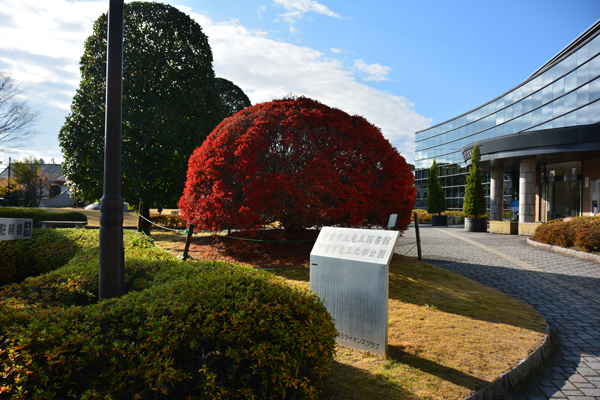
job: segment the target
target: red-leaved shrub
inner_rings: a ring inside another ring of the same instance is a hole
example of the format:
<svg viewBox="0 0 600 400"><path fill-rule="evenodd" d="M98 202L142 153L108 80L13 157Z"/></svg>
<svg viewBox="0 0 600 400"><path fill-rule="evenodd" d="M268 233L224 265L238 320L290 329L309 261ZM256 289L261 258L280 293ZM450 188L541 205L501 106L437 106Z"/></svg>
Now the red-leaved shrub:
<svg viewBox="0 0 600 400"><path fill-rule="evenodd" d="M294 232L301 228L328 225L363 226L386 225L390 214L398 214L396 228L403 230L409 225L414 199L413 176L405 160L381 133L380 129L358 116L352 116L308 98L301 97L282 99L249 107L222 122L190 158L185 189L179 205L183 218L197 228L215 231L232 228L253 231L274 223L281 223L287 232Z"/></svg>
<svg viewBox="0 0 600 400"><path fill-rule="evenodd" d="M568 248L573 248L588 252L600 252L600 217L575 217L567 220L557 219L543 224L537 228L531 239L543 243Z"/></svg>

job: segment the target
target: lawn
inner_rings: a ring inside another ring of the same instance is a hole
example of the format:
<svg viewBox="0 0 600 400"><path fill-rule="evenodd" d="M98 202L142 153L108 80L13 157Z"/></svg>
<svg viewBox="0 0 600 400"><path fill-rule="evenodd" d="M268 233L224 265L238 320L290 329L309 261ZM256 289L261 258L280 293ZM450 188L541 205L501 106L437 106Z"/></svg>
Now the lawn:
<svg viewBox="0 0 600 400"><path fill-rule="evenodd" d="M530 307L500 292L446 270L404 256L394 256L390 266L388 354L382 357L338 346L333 365L333 374L325 383L324 399L463 399L515 366L542 343L545 336L546 321ZM195 235L190 248L191 258L219 260L266 269L293 284L309 289L309 258L312 242L303 240L315 239L314 233L304 233L292 238L288 243L242 241L238 239ZM186 236L170 233L153 233L152 237L157 245L174 253L182 253ZM277 236L262 236L262 240L276 240Z"/></svg>

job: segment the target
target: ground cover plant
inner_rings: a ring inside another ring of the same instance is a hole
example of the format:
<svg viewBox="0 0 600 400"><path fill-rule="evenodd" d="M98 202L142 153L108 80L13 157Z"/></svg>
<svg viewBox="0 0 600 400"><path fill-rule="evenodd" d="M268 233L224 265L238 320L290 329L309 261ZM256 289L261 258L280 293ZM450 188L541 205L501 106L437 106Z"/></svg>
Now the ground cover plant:
<svg viewBox="0 0 600 400"><path fill-rule="evenodd" d="M77 211L51 211L38 208L14 207L0 207L0 218L19 218L32 219L34 224L34 225L42 221L87 221L87 217L83 212Z"/></svg>
<svg viewBox="0 0 600 400"><path fill-rule="evenodd" d="M98 230L47 230L64 235L83 232L82 241L88 243L66 265L55 270L0 289L0 399L41 399L58 398L81 399L162 399L213 398L242 399L317 398L322 380L329 372L336 331L320 300L306 290L286 284L281 278L252 269L219 262L183 262L153 244L152 240L136 232L124 232L126 293L122 298L97 301L98 283Z"/></svg>
<svg viewBox="0 0 600 400"><path fill-rule="evenodd" d="M390 268L389 317L389 354L384 358L337 345L332 367L334 372L324 383L324 399L462 399L515 366L542 342L545 335L546 321L530 307L500 292L443 269L406 257L394 256ZM252 266L274 268L269 272L285 278L288 282L309 289L309 257L312 243L286 241L285 243L266 242L258 243L248 241L238 247L224 245L237 239L213 240L210 235L195 237L190 248L191 256L225 260ZM158 234L152 235L157 245L166 247L175 253L182 253L184 236L170 233Z"/></svg>
<svg viewBox="0 0 600 400"><path fill-rule="evenodd" d="M577 217L553 220L545 223L539 226L531 237L531 240L546 244L568 248L591 253L600 253L600 217L595 216L591 217Z"/></svg>

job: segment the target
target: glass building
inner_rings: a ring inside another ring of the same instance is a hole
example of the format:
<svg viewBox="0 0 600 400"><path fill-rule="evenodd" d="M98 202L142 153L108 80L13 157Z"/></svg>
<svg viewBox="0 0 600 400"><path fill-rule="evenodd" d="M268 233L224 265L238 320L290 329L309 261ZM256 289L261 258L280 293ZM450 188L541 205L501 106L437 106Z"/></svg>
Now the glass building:
<svg viewBox="0 0 600 400"><path fill-rule="evenodd" d="M600 191L600 19L532 75L514 88L483 105L453 119L416 133L415 144L415 181L417 192L415 207L426 209L428 171L435 159L440 166L439 175L450 210L462 210L466 179L472 149L477 142L481 151L481 167L485 171L484 185L491 220L501 220L510 210L511 201L519 201L519 222L544 221L569 216L587 215L598 212Z"/></svg>

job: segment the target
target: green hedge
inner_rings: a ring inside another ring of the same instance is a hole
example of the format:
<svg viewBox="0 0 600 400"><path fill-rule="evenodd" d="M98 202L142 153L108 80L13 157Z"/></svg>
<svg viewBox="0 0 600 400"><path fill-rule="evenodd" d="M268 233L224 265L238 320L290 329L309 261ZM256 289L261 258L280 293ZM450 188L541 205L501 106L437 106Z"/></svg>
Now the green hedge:
<svg viewBox="0 0 600 400"><path fill-rule="evenodd" d="M600 216L598 217L577 217L571 218L566 221L562 219L553 220L543 224L538 227L531 239L543 243L568 248L573 248L582 251L593 253L600 253Z"/></svg>
<svg viewBox="0 0 600 400"><path fill-rule="evenodd" d="M0 241L0 285L21 281L30 276L36 276L57 269L69 261L78 251L87 246L91 246L92 237L83 230L62 229L58 230L44 229L46 230L33 230L31 239L23 240Z"/></svg>
<svg viewBox="0 0 600 400"><path fill-rule="evenodd" d="M0 218L21 218L32 219L34 224L35 225L41 221L87 221L87 217L84 213L77 211L50 211L38 208L12 207L0 207Z"/></svg>
<svg viewBox="0 0 600 400"><path fill-rule="evenodd" d="M290 287L273 275L248 268L219 263L191 263L177 260L169 254L153 246L152 241L136 233L125 232L125 266L127 294L120 298L97 302L98 272L97 248L92 246L79 252L66 266L50 273L5 287L0 293L0 373L2 380L0 398L143 399L185 399L190 398L221 399L275 399L318 398L321 379L329 373L336 333L332 320L317 296L306 290Z"/></svg>

